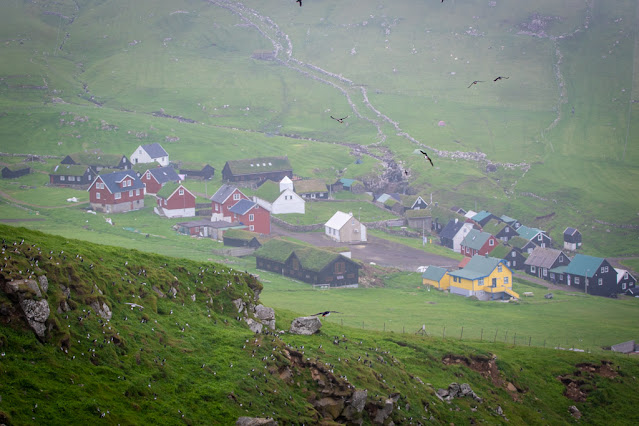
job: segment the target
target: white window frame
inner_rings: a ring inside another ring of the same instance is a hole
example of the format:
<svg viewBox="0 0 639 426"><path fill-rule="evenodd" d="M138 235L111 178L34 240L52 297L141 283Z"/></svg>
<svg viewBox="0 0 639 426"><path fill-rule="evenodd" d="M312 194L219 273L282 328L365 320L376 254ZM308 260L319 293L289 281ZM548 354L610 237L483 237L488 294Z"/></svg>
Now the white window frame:
<svg viewBox="0 0 639 426"><path fill-rule="evenodd" d="M497 266L498 272L502 272L503 270L503 266L500 262Z"/></svg>
<svg viewBox="0 0 639 426"><path fill-rule="evenodd" d="M250 231L254 231L254 225L250 225L249 228Z"/></svg>
<svg viewBox="0 0 639 426"><path fill-rule="evenodd" d="M531 273L535 273L536 271L536 267L531 265L530 270Z"/></svg>
<svg viewBox="0 0 639 426"><path fill-rule="evenodd" d="M117 200L121 199L121 194L120 192L116 192L114 195L114 198Z"/></svg>
<svg viewBox="0 0 639 426"><path fill-rule="evenodd" d="M234 193L233 196L233 200L237 201L238 200L240 199L240 194L238 193Z"/></svg>
<svg viewBox="0 0 639 426"><path fill-rule="evenodd" d="M66 176L62 175L60 177L60 181L64 181L66 180Z"/></svg>
<svg viewBox="0 0 639 426"><path fill-rule="evenodd" d="M101 199L101 193L97 192L96 193L96 198L97 200Z"/></svg>
<svg viewBox="0 0 639 426"><path fill-rule="evenodd" d="M604 279L600 278L598 280L598 285L601 286L603 285L603 280Z"/></svg>
<svg viewBox="0 0 639 426"><path fill-rule="evenodd" d="M574 281L575 285L581 284L580 283L580 278L579 276L575 276L574 279Z"/></svg>
<svg viewBox="0 0 639 426"><path fill-rule="evenodd" d="M504 284L509 284L509 277L507 276L505 277L504 278Z"/></svg>
<svg viewBox="0 0 639 426"><path fill-rule="evenodd" d="M135 191L131 190L129 192L129 196L130 198L133 197L133 192Z"/></svg>
<svg viewBox="0 0 639 426"><path fill-rule="evenodd" d="M249 214L249 221L252 222L254 221L254 214Z"/></svg>
<svg viewBox="0 0 639 426"><path fill-rule="evenodd" d="M494 241L491 237L489 240L489 246L494 246Z"/></svg>
<svg viewBox="0 0 639 426"><path fill-rule="evenodd" d="M185 189L181 188L179 190L179 195L184 195L184 190Z"/></svg>

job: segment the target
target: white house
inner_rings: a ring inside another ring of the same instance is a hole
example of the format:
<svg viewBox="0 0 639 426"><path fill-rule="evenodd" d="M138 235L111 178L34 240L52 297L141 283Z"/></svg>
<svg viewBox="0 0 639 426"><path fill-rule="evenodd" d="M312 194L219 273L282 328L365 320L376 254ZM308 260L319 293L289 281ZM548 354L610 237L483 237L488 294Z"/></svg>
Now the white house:
<svg viewBox="0 0 639 426"><path fill-rule="evenodd" d="M261 185L253 199L256 203L273 214L281 214L296 213L305 214L305 200L293 191L293 184L289 177L285 177L278 184L272 181L267 181Z"/></svg>
<svg viewBox="0 0 639 426"><path fill-rule="evenodd" d="M453 250L458 253L461 253L461 243L468 234L473 228L475 224L465 222L458 231L453 238Z"/></svg>
<svg viewBox="0 0 639 426"><path fill-rule="evenodd" d="M130 157L131 164L147 163L151 163L156 162L163 166L169 166L169 155L159 143L153 143L139 146Z"/></svg>
<svg viewBox="0 0 639 426"><path fill-rule="evenodd" d="M325 224L325 235L338 242L353 243L367 242L367 236L366 227L355 218L354 218L352 213L345 213L338 210Z"/></svg>

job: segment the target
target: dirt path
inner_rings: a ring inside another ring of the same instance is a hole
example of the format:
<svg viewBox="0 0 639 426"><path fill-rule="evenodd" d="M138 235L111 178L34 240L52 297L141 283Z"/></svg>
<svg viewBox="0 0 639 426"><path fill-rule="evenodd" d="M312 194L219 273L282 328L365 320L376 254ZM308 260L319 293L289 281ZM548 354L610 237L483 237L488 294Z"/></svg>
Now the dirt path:
<svg viewBox="0 0 639 426"><path fill-rule="evenodd" d="M367 244L353 245L349 246L353 259L360 260L368 263L373 262L378 265L392 267L407 271L415 272L418 266L431 265L446 267L453 267L457 265L458 261L454 259L430 253L377 237L369 236ZM298 233L286 230L275 225L271 225L271 235L286 236L300 240L318 247L344 247L344 243L338 243L333 241L323 234L318 232Z"/></svg>

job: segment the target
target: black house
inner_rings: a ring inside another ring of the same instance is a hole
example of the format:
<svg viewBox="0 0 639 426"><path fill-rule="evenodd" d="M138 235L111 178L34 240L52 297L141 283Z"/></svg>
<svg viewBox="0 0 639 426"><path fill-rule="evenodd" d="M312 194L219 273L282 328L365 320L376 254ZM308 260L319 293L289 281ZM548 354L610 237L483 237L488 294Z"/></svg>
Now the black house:
<svg viewBox="0 0 639 426"><path fill-rule="evenodd" d="M582 241L582 235L576 228L568 227L564 231L563 235L564 241L564 249L568 250L575 251L581 247Z"/></svg>
<svg viewBox="0 0 639 426"><path fill-rule="evenodd" d="M355 262L339 253L277 239L273 239L265 243L255 252L257 268L275 272L307 283L327 285L332 287L347 286L358 286L358 274L360 266Z"/></svg>
<svg viewBox="0 0 639 426"><path fill-rule="evenodd" d="M223 243L225 246L254 248L256 249L262 246L260 242L256 237L255 231L253 232L241 229L230 229L224 233L223 238Z"/></svg>
<svg viewBox="0 0 639 426"><path fill-rule="evenodd" d="M70 165L60 164L55 166L53 170L49 175L51 185L66 186L79 187L91 184L95 178L97 174L90 166L78 165Z"/></svg>
<svg viewBox="0 0 639 426"><path fill-rule="evenodd" d="M269 179L279 183L285 176L292 178L293 176L292 168L287 156L282 157L262 157L250 159L227 161L222 171L222 180L228 182L259 181Z"/></svg>
<svg viewBox="0 0 639 426"><path fill-rule="evenodd" d="M550 248L536 247L528 257L525 262L525 272L530 275L532 275L545 280L551 280L549 271L560 266L566 266L570 263L570 259L562 251Z"/></svg>
<svg viewBox="0 0 639 426"><path fill-rule="evenodd" d="M440 240L440 244L453 250L454 248L454 244L453 239L459 231L464 223L464 222L457 219L450 219L446 226L443 228L439 234Z"/></svg>
<svg viewBox="0 0 639 426"><path fill-rule="evenodd" d="M605 259L581 254L577 254L568 266L561 266L550 270L550 279L557 283L566 285L582 289L589 294L601 296L608 296L615 295L622 292L618 285L617 276L617 272L613 266Z"/></svg>
<svg viewBox="0 0 639 426"><path fill-rule="evenodd" d="M208 180L214 178L215 168L207 164L206 164L200 168L194 165L187 164L183 164L179 170L180 174L185 175L185 178L190 179Z"/></svg>
<svg viewBox="0 0 639 426"><path fill-rule="evenodd" d="M515 228L511 227L508 223L500 221L496 219L490 219L483 227L483 231L490 233L492 235L498 239L505 242L509 241L510 239L519 235Z"/></svg>
<svg viewBox="0 0 639 426"><path fill-rule="evenodd" d="M130 161L125 155L111 154L107 154L103 153L99 150L88 152L80 152L67 155L61 162L61 164L91 166L95 171L99 172L103 169L128 170L132 168L132 165Z"/></svg>
<svg viewBox="0 0 639 426"><path fill-rule="evenodd" d="M25 175L31 173L31 167L21 164L12 165L3 167L1 172L2 178L8 179L11 178L18 178Z"/></svg>
<svg viewBox="0 0 639 426"><path fill-rule="evenodd" d="M490 252L490 256L505 260L508 267L513 270L523 270L525 267L526 255L523 253L521 248L516 245L511 245L510 242L501 242L497 247ZM517 242L517 237L510 240Z"/></svg>
<svg viewBox="0 0 639 426"><path fill-rule="evenodd" d="M635 296L639 295L639 289L636 285L636 279L629 271L621 269L616 269L617 275L617 279L618 287L620 291L628 295Z"/></svg>

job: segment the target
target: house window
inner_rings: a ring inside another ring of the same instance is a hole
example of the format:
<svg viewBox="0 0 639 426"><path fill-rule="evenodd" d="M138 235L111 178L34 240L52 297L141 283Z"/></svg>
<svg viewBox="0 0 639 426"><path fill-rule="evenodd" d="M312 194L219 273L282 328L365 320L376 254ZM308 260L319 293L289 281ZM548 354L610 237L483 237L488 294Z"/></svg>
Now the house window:
<svg viewBox="0 0 639 426"><path fill-rule="evenodd" d="M509 284L509 277L504 277L504 284Z"/></svg>
<svg viewBox="0 0 639 426"><path fill-rule="evenodd" d="M345 267L345 262L336 262L335 265L335 273L337 274L341 274L345 273L346 268Z"/></svg>
<svg viewBox="0 0 639 426"><path fill-rule="evenodd" d="M497 285L497 278L492 278L492 287L496 287Z"/></svg>
<svg viewBox="0 0 639 426"><path fill-rule="evenodd" d="M249 214L249 221L252 221L250 222L254 221L254 214Z"/></svg>
<svg viewBox="0 0 639 426"><path fill-rule="evenodd" d="M603 285L603 280L604 279L600 278L598 280L598 285L601 285L599 286Z"/></svg>
<svg viewBox="0 0 639 426"><path fill-rule="evenodd" d="M66 177L64 176L60 176L60 181L65 181Z"/></svg>
<svg viewBox="0 0 639 426"><path fill-rule="evenodd" d="M101 197L101 195L98 191L96 194L96 199L98 199L98 201Z"/></svg>
<svg viewBox="0 0 639 426"><path fill-rule="evenodd" d="M151 179L151 172L149 171L147 171L146 175L146 179Z"/></svg>
<svg viewBox="0 0 639 426"><path fill-rule="evenodd" d="M547 275L547 270L546 268L542 268L543 270L543 276L546 277Z"/></svg>
<svg viewBox="0 0 639 426"><path fill-rule="evenodd" d="M536 267L534 266L530 266L530 271L531 273L535 273L536 271Z"/></svg>
<svg viewBox="0 0 639 426"><path fill-rule="evenodd" d="M135 191L136 196L139 196L140 194L140 189L136 189L136 193Z"/></svg>
<svg viewBox="0 0 639 426"><path fill-rule="evenodd" d="M254 231L254 225L250 225L249 228L250 231Z"/></svg>
<svg viewBox="0 0 639 426"><path fill-rule="evenodd" d="M240 199L240 195L239 193L235 193L234 195L233 193L233 198L234 200L238 200Z"/></svg>
<svg viewBox="0 0 639 426"><path fill-rule="evenodd" d="M509 228L507 226L505 229L506 234L507 233L509 232Z"/></svg>
<svg viewBox="0 0 639 426"><path fill-rule="evenodd" d="M67 180L71 181L75 181L75 177L73 176L69 176L69 179Z"/></svg>
<svg viewBox="0 0 639 426"><path fill-rule="evenodd" d="M130 190L129 193L129 197L133 197L133 190Z"/></svg>
<svg viewBox="0 0 639 426"><path fill-rule="evenodd" d="M179 191L179 195L184 195L184 190L181 188Z"/></svg>
<svg viewBox="0 0 639 426"><path fill-rule="evenodd" d="M538 241L542 241L543 239L543 238L542 234L538 234Z"/></svg>
<svg viewBox="0 0 639 426"><path fill-rule="evenodd" d="M511 252L511 257L515 258L516 257L516 253L514 252L515 251Z"/></svg>
<svg viewBox="0 0 639 426"><path fill-rule="evenodd" d="M513 261L512 264L514 268L516 265L516 261Z"/></svg>
<svg viewBox="0 0 639 426"><path fill-rule="evenodd" d="M122 193L118 192L114 194L114 197L117 201L117 199L121 199L121 194Z"/></svg>
<svg viewBox="0 0 639 426"><path fill-rule="evenodd" d="M628 271L625 271L624 274L624 279L628 279Z"/></svg>
<svg viewBox="0 0 639 426"><path fill-rule="evenodd" d="M605 267L602 266L601 269L601 273L604 273L605 271Z"/></svg>
<svg viewBox="0 0 639 426"><path fill-rule="evenodd" d="M574 279L575 284L579 284L580 283L580 279L579 277L575 277L575 281Z"/></svg>
<svg viewBox="0 0 639 426"><path fill-rule="evenodd" d="M163 203L165 207L167 204L167 199L163 199Z"/></svg>
<svg viewBox="0 0 639 426"><path fill-rule="evenodd" d="M292 261L292 269L297 270L301 269L300 268L300 264L298 259L297 258L293 258Z"/></svg>
<svg viewBox="0 0 639 426"><path fill-rule="evenodd" d="M494 246L494 241L491 237L491 239L489 239L489 246Z"/></svg>
<svg viewBox="0 0 639 426"><path fill-rule="evenodd" d="M498 270L498 272L502 272L503 270L502 264L500 264L502 263L498 264L497 268Z"/></svg>
<svg viewBox="0 0 639 426"><path fill-rule="evenodd" d="M607 266L603 267L605 268L605 272L608 272L609 271L609 267Z"/></svg>
<svg viewBox="0 0 639 426"><path fill-rule="evenodd" d="M481 277L478 281L478 285L481 286L485 285L484 284L484 279L482 278Z"/></svg>
<svg viewBox="0 0 639 426"><path fill-rule="evenodd" d="M554 281L555 279L555 275L554 273L550 273L550 279Z"/></svg>
<svg viewBox="0 0 639 426"><path fill-rule="evenodd" d="M89 180L90 182L91 178L91 175L89 175L91 174L87 175L87 180Z"/></svg>
<svg viewBox="0 0 639 426"><path fill-rule="evenodd" d="M622 283L622 290L626 290L626 283Z"/></svg>
<svg viewBox="0 0 639 426"><path fill-rule="evenodd" d="M559 263L563 263L564 258L562 258L564 257L560 255L559 258Z"/></svg>

